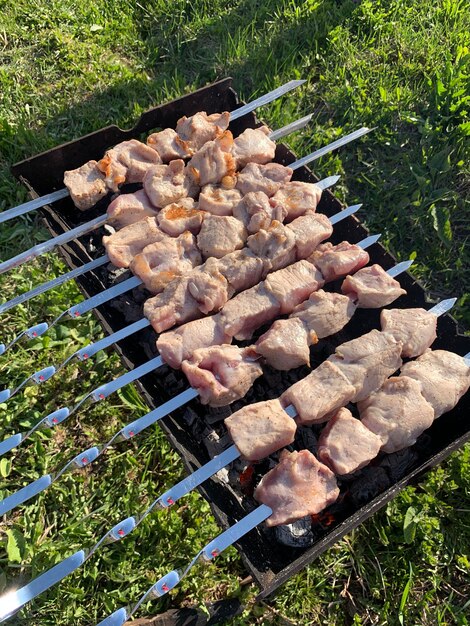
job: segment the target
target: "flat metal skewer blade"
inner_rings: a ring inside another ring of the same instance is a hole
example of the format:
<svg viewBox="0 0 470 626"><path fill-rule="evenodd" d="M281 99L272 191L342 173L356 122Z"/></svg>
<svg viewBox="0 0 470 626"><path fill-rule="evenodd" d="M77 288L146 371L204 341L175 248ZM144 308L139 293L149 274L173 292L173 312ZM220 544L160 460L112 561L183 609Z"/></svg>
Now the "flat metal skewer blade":
<svg viewBox="0 0 470 626"><path fill-rule="evenodd" d="M316 184L320 189L325 190L331 187L337 183L340 180L341 176L339 175L334 175L321 180L316 183Z"/></svg>
<svg viewBox="0 0 470 626"><path fill-rule="evenodd" d="M442 301L432 307L428 312L433 313L437 316L440 316L451 310L457 301L457 298L451 298Z"/></svg>
<svg viewBox="0 0 470 626"><path fill-rule="evenodd" d="M365 249L376 243L380 238L381 237L381 233L379 234L370 236L362 240L355 245L357 245L364 249Z"/></svg>
<svg viewBox="0 0 470 626"><path fill-rule="evenodd" d="M330 217L329 219L332 225L334 225L339 222L343 220L357 212L362 206L363 206L361 202L360 204L350 206Z"/></svg>
<svg viewBox="0 0 470 626"><path fill-rule="evenodd" d="M463 358L466 364L470 367L470 352L466 354Z"/></svg>
<svg viewBox="0 0 470 626"><path fill-rule="evenodd" d="M312 120L313 114L310 114L293 122L277 130L270 133L269 138L274 141L282 138L285 136L303 128Z"/></svg>
<svg viewBox="0 0 470 626"><path fill-rule="evenodd" d="M51 203L55 202L68 196L70 192L65 188L64 188L26 202L15 207L0 213L0 224L17 217L37 209Z"/></svg>
<svg viewBox="0 0 470 626"><path fill-rule="evenodd" d="M230 113L230 121L233 121L253 111L257 108L269 103L304 84L307 80L293 80L281 86L247 104L242 106L234 111Z"/></svg>
<svg viewBox="0 0 470 626"><path fill-rule="evenodd" d="M392 277L395 277L402 273L406 271L412 266L414 262L411 260L409 261L405 261L398 264L388 270L387 269L387 274Z"/></svg>

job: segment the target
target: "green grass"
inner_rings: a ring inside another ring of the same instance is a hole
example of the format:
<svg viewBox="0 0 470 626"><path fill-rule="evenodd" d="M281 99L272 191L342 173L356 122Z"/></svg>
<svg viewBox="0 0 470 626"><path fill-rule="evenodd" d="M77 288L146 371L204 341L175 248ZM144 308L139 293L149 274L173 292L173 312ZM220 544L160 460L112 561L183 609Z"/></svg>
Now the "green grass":
<svg viewBox="0 0 470 626"><path fill-rule="evenodd" d="M399 259L416 258L415 272L433 297L459 296L456 314L463 327L470 328L469 221L469 12L464 0L321 1L253 0L206 1L60 0L0 2L0 210L27 199L25 191L8 172L10 164L113 122L129 128L145 109L230 74L241 97L248 100L292 78L308 78L305 88L260 112L274 129L313 110L313 123L288 141L299 156L363 124L378 127L373 134L315 165L319 175L343 174L336 193L348 203L365 202L361 217ZM468 446L422 480L420 488L408 488L389 505L289 581L268 604L255 603L256 587L239 584L246 574L235 550L230 550L213 565L199 569L165 600L144 606L140 616L236 595L248 605L237 625L293 623L297 625L468 624L470 612L470 450ZM181 463L157 428L138 442L110 452L105 460L85 472L64 477L57 485L5 519L0 527L0 592L19 576L27 581L81 546L91 545L107 527L133 512L138 512L183 475ZM136 599L171 565L181 565L218 531L204 500L194 493L174 510L149 516L128 540L103 550L82 569L26 609L11 623L46 626L95 623L109 612ZM42 433L0 467L0 489L3 495L65 463L74 453L105 439L119 425L145 412L135 393L128 391L74 419L68 428ZM86 391L122 370L116 357L111 354L93 365L69 368L64 375L39 388L31 388L0 409L1 429L6 434L27 428L51 410L74 399L74 388ZM1 387L17 384L30 372L66 356L101 333L92 316L75 323L61 323L45 337L19 347L0 361ZM51 318L81 297L72 283L3 315L1 341L35 321ZM65 269L62 262L54 254L0 277L0 289L8 298ZM1 226L0 257L5 259L47 236L30 216Z"/></svg>

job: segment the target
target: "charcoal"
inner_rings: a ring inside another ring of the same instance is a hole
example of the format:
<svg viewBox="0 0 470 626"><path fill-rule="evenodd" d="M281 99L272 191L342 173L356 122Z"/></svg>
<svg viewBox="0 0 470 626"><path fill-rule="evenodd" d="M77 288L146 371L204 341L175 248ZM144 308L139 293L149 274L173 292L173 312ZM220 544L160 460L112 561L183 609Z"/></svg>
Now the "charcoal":
<svg viewBox="0 0 470 626"><path fill-rule="evenodd" d="M296 437L295 442L297 450L306 449L315 454L316 452L318 440L316 435L311 427L305 426L299 426L296 433Z"/></svg>
<svg viewBox="0 0 470 626"><path fill-rule="evenodd" d="M383 459L379 463L380 468L386 470L392 481L395 482L399 480L415 465L418 458L417 452L412 448L406 448L406 449L393 453L384 455Z"/></svg>
<svg viewBox="0 0 470 626"><path fill-rule="evenodd" d="M232 410L230 406L216 407L204 406L204 416L207 423L211 425L217 423L221 422L232 414Z"/></svg>
<svg viewBox="0 0 470 626"><path fill-rule="evenodd" d="M110 303L110 307L116 311L122 314L126 322L127 323L131 323L142 319L142 306L136 303L128 297L127 293L126 295L115 299Z"/></svg>
<svg viewBox="0 0 470 626"><path fill-rule="evenodd" d="M349 493L350 498L357 507L360 507L366 504L380 493L389 487L391 483L387 472L384 468L378 467L369 467L367 472L364 472L362 477L352 483Z"/></svg>
<svg viewBox="0 0 470 626"><path fill-rule="evenodd" d="M311 546L315 539L312 530L311 516L306 516L290 524L282 525L274 527L274 536L278 542L289 547L298 548L303 548Z"/></svg>

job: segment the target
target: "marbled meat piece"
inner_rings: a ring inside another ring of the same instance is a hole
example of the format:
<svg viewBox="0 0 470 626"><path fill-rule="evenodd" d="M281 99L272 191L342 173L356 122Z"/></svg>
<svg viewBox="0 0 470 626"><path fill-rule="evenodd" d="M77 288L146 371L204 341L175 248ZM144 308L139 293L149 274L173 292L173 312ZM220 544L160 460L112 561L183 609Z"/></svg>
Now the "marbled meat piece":
<svg viewBox="0 0 470 626"><path fill-rule="evenodd" d="M204 314L206 314L220 310L233 294L233 292L224 276L219 272L217 268L209 269L203 265L193 271L188 281L188 289L195 301L199 310Z"/></svg>
<svg viewBox="0 0 470 626"><path fill-rule="evenodd" d="M333 281L348 274L353 274L366 265L369 261L369 253L357 245L344 241L337 245L327 242L318 246L309 259L309 261L315 264L322 273L326 282Z"/></svg>
<svg viewBox="0 0 470 626"><path fill-rule="evenodd" d="M299 217L293 220L286 228L292 231L295 235L296 247L296 258L306 259L311 255L321 242L330 237L333 231L333 227L328 217L322 214L311 213Z"/></svg>
<svg viewBox="0 0 470 626"><path fill-rule="evenodd" d="M253 192L263 192L269 197L273 196L284 184L290 181L293 173L292 169L277 163L271 163L261 164L250 162L238 173L236 188L240 190L243 195Z"/></svg>
<svg viewBox="0 0 470 626"><path fill-rule="evenodd" d="M211 141L222 135L227 129L230 121L230 112L215 113L209 115L205 112L201 111L189 117L184 116L177 121L176 132L182 140L189 143L194 151L198 150L204 146L208 141Z"/></svg>
<svg viewBox="0 0 470 626"><path fill-rule="evenodd" d="M380 308L387 305L396 300L399 296L407 293L396 279L388 275L386 271L378 264L363 268L354 274L346 277L342 284L341 290L346 295L350 295L356 301L359 308Z"/></svg>
<svg viewBox="0 0 470 626"><path fill-rule="evenodd" d="M287 211L287 216L286 221L291 221L296 218L309 212L315 212L322 195L322 189L316 184L297 181L292 181L283 185L274 195L270 201L275 205L280 205L283 209Z"/></svg>
<svg viewBox="0 0 470 626"><path fill-rule="evenodd" d="M269 274L264 281L264 285L267 291L271 293L279 304L281 314L291 313L296 306L308 298L310 294L323 286L324 282L321 273L311 264L307 261L301 260L289 266Z"/></svg>
<svg viewBox="0 0 470 626"><path fill-rule="evenodd" d="M147 142L148 146L155 150L159 155L163 163L168 163L173 160L178 159L183 159L192 156L195 150L191 146L190 142L182 140L176 131L170 128L148 135Z"/></svg>
<svg viewBox="0 0 470 626"><path fill-rule="evenodd" d="M413 379L402 375L398 377L392 377L385 381L381 388L364 400L358 403L358 407L363 425L381 438L381 448L384 452L391 453L413 445L421 433L431 425L434 419L434 410L421 393L421 384Z"/></svg>
<svg viewBox="0 0 470 626"><path fill-rule="evenodd" d="M162 208L169 204L177 202L181 199L188 196L193 197L198 193L199 189L189 174L182 159L172 160L168 165L156 165L149 168L144 177L143 182L143 186L150 200L155 207Z"/></svg>
<svg viewBox="0 0 470 626"><path fill-rule="evenodd" d="M266 521L266 526L273 526L290 523L308 515L318 514L337 500L339 492L335 476L331 470L316 459L310 451L306 450L291 452L285 450L281 453L279 464L267 473L260 482L254 493L255 499L271 508L273 513Z"/></svg>
<svg viewBox="0 0 470 626"><path fill-rule="evenodd" d="M143 251L143 249L149 245L166 239L168 236L161 231L158 225L155 217L147 217L143 219L127 226L109 236L103 236L103 244L112 263L117 267L128 267L135 256Z"/></svg>
<svg viewBox="0 0 470 626"><path fill-rule="evenodd" d="M205 185L201 190L199 197L199 206L200 210L205 211L213 215L225 216L229 216L233 215L233 210L238 204L243 197L241 192L237 189L227 189L220 185L211 185Z"/></svg>
<svg viewBox="0 0 470 626"><path fill-rule="evenodd" d="M302 424L317 424L327 421L337 409L346 405L356 395L356 389L337 366L329 361L324 361L306 377L293 385L281 395L281 401L284 407L293 404L298 414L298 421Z"/></svg>
<svg viewBox="0 0 470 626"><path fill-rule="evenodd" d="M381 438L364 426L361 421L353 417L350 411L341 407L325 426L320 435L318 442L317 454L320 461L327 465L336 475L345 475L356 471L367 465L379 453L382 443Z"/></svg>
<svg viewBox="0 0 470 626"><path fill-rule="evenodd" d="M215 315L195 320L180 326L179 328L161 334L156 343L159 352L163 360L174 369L179 369L183 361L190 358L198 349L213 346L231 343L231 337L225 333L222 325L220 324L218 315Z"/></svg>
<svg viewBox="0 0 470 626"><path fill-rule="evenodd" d="M287 445L291 444L294 440L297 427L295 422L283 409L278 399L263 401L243 407L224 420L227 429L242 457L250 461L257 461L266 457Z"/></svg>
<svg viewBox="0 0 470 626"><path fill-rule="evenodd" d="M78 168L64 172L64 182L76 207L82 211L89 209L108 193L108 188L106 184L104 176L97 167L97 161L91 160Z"/></svg>
<svg viewBox="0 0 470 626"><path fill-rule="evenodd" d="M280 312L280 304L275 297L266 289L263 282L238 294L226 303L220 313L220 321L223 326L225 331L229 336L234 337L238 340L250 339L256 329L278 316Z"/></svg>
<svg viewBox="0 0 470 626"><path fill-rule="evenodd" d="M310 365L310 353L309 346L317 341L316 336L314 331L308 331L302 321L297 318L290 318L275 321L266 333L260 336L255 345L256 352L262 356L269 365L275 369L285 371L305 365Z"/></svg>
<svg viewBox="0 0 470 626"><path fill-rule="evenodd" d="M309 299L296 306L290 318L298 318L304 325L308 329L315 332L319 339L332 335L340 331L347 324L354 314L356 307L350 297L333 292L328 292L320 289L310 295Z"/></svg>
<svg viewBox="0 0 470 626"><path fill-rule="evenodd" d="M188 231L195 235L199 233L205 214L198 206L192 198L181 198L181 199L161 209L158 215L157 220L162 231L173 237L180 235L186 231Z"/></svg>
<svg viewBox="0 0 470 626"><path fill-rule="evenodd" d="M219 259L210 258L205 261L204 266L207 270L211 271L218 270L226 279L232 292L235 293L247 289L260 282L263 272L264 265L263 260L254 254L248 247L232 252Z"/></svg>
<svg viewBox="0 0 470 626"><path fill-rule="evenodd" d="M266 230L262 229L257 233L249 236L247 240L247 246L254 254L263 260L264 268L263 272L265 276L270 272L287 266L296 260L296 238L294 233L279 222L275 221Z"/></svg>
<svg viewBox="0 0 470 626"><path fill-rule="evenodd" d="M114 191L118 191L120 185L124 183L141 183L147 171L155 165L161 164L161 158L157 152L145 144L135 139L122 142L106 152L104 157L98 162L97 167L104 175L108 188Z"/></svg>
<svg viewBox="0 0 470 626"><path fill-rule="evenodd" d="M403 342L402 357L415 357L423 353L433 343L437 336L436 330L437 326L437 316L433 313L429 312L422 308L409 308L405 309L386 309L382 310L380 318L382 331L390 333L399 341Z"/></svg>
<svg viewBox="0 0 470 626"><path fill-rule="evenodd" d="M421 384L421 393L434 410L435 419L452 409L469 389L470 383L470 368L465 362L463 358L455 353L443 350L428 350L414 361L407 362L401 369L401 375L413 378Z"/></svg>
<svg viewBox="0 0 470 626"><path fill-rule="evenodd" d="M233 209L233 216L242 222L250 234L256 233L261 229L268 229L274 220L282 223L286 215L281 207L272 206L267 195L262 192L249 192Z"/></svg>
<svg viewBox="0 0 470 626"><path fill-rule="evenodd" d="M222 135L213 141L206 142L203 147L197 151L188 163L188 171L195 184L202 187L208 184L218 184L227 177L234 176L236 169L235 159L232 155L233 137L230 131L225 131Z"/></svg>
<svg viewBox="0 0 470 626"><path fill-rule="evenodd" d="M203 262L194 236L187 231L178 237L169 237L145 247L142 252L134 257L130 264L131 271L142 280L146 288L153 294L158 294L175 278L189 272Z"/></svg>
<svg viewBox="0 0 470 626"><path fill-rule="evenodd" d="M248 128L239 135L234 141L232 149L232 154L236 163L236 169L240 170L250 163L265 164L274 159L276 148L276 143L269 138L270 130L265 126L255 129Z"/></svg>
<svg viewBox="0 0 470 626"><path fill-rule="evenodd" d="M204 258L214 257L218 259L228 254L244 247L247 237L247 232L245 226L239 220L232 216L221 216L206 214L197 237L197 244Z"/></svg>
<svg viewBox="0 0 470 626"><path fill-rule="evenodd" d="M131 193L118 195L109 205L107 211L108 223L117 229L119 229L139 221L147 217L156 217L158 213L157 209L151 203L144 189Z"/></svg>
<svg viewBox="0 0 470 626"><path fill-rule="evenodd" d="M328 360L341 370L355 388L356 392L350 401L359 402L381 387L385 380L401 367L402 361L400 357L402 348L402 343L389 334L375 329L359 337L344 343L337 347L335 353Z"/></svg>
<svg viewBox="0 0 470 626"><path fill-rule="evenodd" d="M225 406L244 397L253 384L255 380L263 374L262 366L258 363L259 357L251 348L242 348L226 344L219 346L213 346L195 350L189 358L182 363L182 369L192 387L198 391L201 403L217 407Z"/></svg>

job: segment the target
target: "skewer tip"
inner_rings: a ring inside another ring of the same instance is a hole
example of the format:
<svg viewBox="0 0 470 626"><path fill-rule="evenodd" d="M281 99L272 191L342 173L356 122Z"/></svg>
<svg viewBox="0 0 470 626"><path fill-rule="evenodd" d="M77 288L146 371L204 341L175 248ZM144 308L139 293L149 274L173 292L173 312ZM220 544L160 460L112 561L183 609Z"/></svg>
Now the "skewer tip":
<svg viewBox="0 0 470 626"><path fill-rule="evenodd" d="M413 260L410 260L399 263L387 271L387 272L390 276L395 277L402 273L407 271L414 263L414 261Z"/></svg>
<svg viewBox="0 0 470 626"><path fill-rule="evenodd" d="M5 349L5 344L1 343L0 346L0 355L2 355L5 351L6 347Z"/></svg>
<svg viewBox="0 0 470 626"><path fill-rule="evenodd" d="M382 234L380 233L381 234L372 235L360 241L357 245L364 249L365 249L371 246L377 242L380 238Z"/></svg>
<svg viewBox="0 0 470 626"><path fill-rule="evenodd" d="M429 312L433 313L438 316L440 316L451 310L457 301L456 297L444 300L433 306L429 311Z"/></svg>
<svg viewBox="0 0 470 626"><path fill-rule="evenodd" d="M127 610L122 608L116 611L106 618L97 624L97 626L122 626L128 619Z"/></svg>
<svg viewBox="0 0 470 626"><path fill-rule="evenodd" d="M0 392L0 404L4 403L10 398L11 394L11 390L10 389L6 389Z"/></svg>

